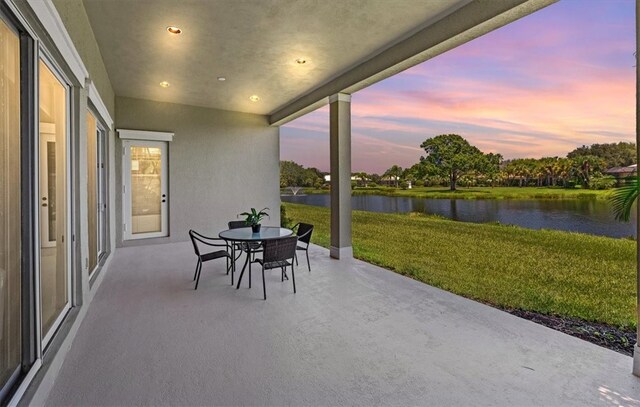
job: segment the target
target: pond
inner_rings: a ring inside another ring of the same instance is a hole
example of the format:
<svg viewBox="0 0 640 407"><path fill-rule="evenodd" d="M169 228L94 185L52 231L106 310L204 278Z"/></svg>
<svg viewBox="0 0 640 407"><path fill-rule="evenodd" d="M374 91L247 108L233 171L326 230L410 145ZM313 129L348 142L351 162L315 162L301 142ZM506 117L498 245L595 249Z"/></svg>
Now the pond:
<svg viewBox="0 0 640 407"><path fill-rule="evenodd" d="M497 222L504 224L511 224L533 229L553 229L613 237L637 237L635 210L630 222L618 222L613 217L610 204L605 200L482 200L432 199L368 195L352 196L352 206L354 210L390 213L422 212L428 214L433 214L459 221L482 223ZM326 194L313 195L291 196L285 195L281 196L282 201L326 207L330 207L330 195Z"/></svg>

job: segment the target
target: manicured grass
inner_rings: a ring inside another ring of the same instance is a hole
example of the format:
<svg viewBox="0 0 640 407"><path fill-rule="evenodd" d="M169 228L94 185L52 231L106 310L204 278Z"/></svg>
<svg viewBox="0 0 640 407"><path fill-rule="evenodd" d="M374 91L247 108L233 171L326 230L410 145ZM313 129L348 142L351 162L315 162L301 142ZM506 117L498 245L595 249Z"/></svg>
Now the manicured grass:
<svg viewBox="0 0 640 407"><path fill-rule="evenodd" d="M457 191L450 191L449 188L441 187L418 187L406 190L398 189L391 187L361 187L353 190L353 195L380 195L410 197L427 198L458 199L606 199L612 190L593 190L577 188L568 189L553 187L551 188L547 187L497 187L493 188L489 187L479 187L471 188L459 187ZM316 194L329 193L328 189L305 189L304 192L308 194Z"/></svg>
<svg viewBox="0 0 640 407"><path fill-rule="evenodd" d="M533 230L507 225L465 223L419 214L383 214L353 210L353 249L356 257L445 290L504 308L515 308L578 318L630 328L636 326L636 241L549 230ZM325 247L329 247L329 225L330 213L328 208L286 203L287 216L295 222L304 221L315 225L313 242Z"/></svg>

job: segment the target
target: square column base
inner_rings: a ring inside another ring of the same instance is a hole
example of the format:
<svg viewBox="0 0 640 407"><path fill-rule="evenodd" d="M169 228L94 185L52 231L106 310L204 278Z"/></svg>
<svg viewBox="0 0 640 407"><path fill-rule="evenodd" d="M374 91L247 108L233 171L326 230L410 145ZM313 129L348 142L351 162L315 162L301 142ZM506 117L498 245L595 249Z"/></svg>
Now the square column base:
<svg viewBox="0 0 640 407"><path fill-rule="evenodd" d="M640 377L640 345L636 344L634 347L633 366L633 371L632 371L634 375Z"/></svg>
<svg viewBox="0 0 640 407"><path fill-rule="evenodd" d="M336 259L352 259L353 257L353 251L351 246L347 247L342 247L338 248L338 247L331 246L330 249L330 257Z"/></svg>

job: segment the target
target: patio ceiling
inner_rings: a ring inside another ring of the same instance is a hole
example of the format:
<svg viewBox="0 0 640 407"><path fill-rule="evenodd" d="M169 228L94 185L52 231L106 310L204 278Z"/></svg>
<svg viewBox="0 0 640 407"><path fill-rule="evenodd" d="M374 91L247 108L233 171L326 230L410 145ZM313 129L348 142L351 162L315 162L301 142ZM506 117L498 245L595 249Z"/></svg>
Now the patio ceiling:
<svg viewBox="0 0 640 407"><path fill-rule="evenodd" d="M473 27L484 26L473 35L458 39L460 43L495 28L497 24L486 24L489 19L525 5L525 10L500 19L499 26L545 6L554 0L497 0L488 2L476 0L278 0L260 1L214 0L137 0L83 0L116 95L237 111L274 115L272 122L282 120L296 111L317 102L329 92L359 89L429 57L425 55L402 65L397 64L432 46L423 35L413 47L407 47L407 41L422 32L439 44ZM430 33L424 31L443 18L457 14L457 18L448 22L445 26ZM184 31L179 35L168 34L166 26L178 26ZM253 94L261 97L257 103L249 99ZM158 85L163 81L171 83L166 89ZM361 67L368 61L373 61L366 70ZM298 57L306 60L306 64L297 64Z"/></svg>

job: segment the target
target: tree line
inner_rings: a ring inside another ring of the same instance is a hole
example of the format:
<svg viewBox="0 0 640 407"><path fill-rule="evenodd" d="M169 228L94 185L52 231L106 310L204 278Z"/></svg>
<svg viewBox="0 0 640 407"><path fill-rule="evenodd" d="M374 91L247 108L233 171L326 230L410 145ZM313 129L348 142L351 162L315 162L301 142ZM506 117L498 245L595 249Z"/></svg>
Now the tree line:
<svg viewBox="0 0 640 407"><path fill-rule="evenodd" d="M458 134L443 134L425 140L420 146L425 152L418 162L406 169L395 164L381 175L358 172L353 174L358 185L370 186L382 183L397 187L405 187L410 181L413 185L424 186L447 186L453 191L459 186L512 186L516 187L533 186L548 186L571 187L579 184L584 188L601 189L612 188L616 179L603 173L607 168L628 166L636 163L636 144L627 142L586 145L576 148L564 157L525 158L504 160L502 154L484 153ZM324 184L324 173L315 168L305 168L291 161L282 161L281 166L281 187L293 186L320 187Z"/></svg>

